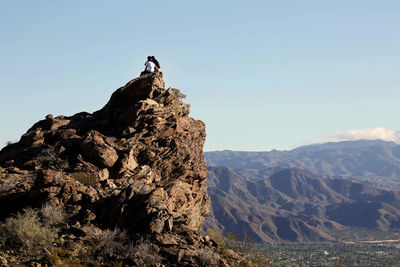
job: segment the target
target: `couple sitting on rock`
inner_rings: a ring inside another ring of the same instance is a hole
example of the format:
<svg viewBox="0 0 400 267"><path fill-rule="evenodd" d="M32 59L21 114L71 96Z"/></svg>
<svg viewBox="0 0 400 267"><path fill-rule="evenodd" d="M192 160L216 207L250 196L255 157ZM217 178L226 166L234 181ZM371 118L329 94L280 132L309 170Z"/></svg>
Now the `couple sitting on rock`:
<svg viewBox="0 0 400 267"><path fill-rule="evenodd" d="M143 65L145 65L145 69L141 74L141 75L149 73L159 72L160 66L160 65L157 59L153 56L148 56L147 59L146 63Z"/></svg>

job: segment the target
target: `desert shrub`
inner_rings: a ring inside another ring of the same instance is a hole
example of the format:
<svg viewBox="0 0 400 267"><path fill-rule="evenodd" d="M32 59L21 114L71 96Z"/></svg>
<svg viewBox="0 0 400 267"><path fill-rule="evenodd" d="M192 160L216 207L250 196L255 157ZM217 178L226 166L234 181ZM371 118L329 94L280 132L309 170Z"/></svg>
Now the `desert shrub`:
<svg viewBox="0 0 400 267"><path fill-rule="evenodd" d="M38 160L43 161L49 161L53 159L57 156L57 154L53 148L48 147L40 151L38 155L37 156Z"/></svg>
<svg viewBox="0 0 400 267"><path fill-rule="evenodd" d="M3 182L5 183L1 183L0 186L0 193L7 192L11 190L13 188L14 188L15 185L13 183L9 182Z"/></svg>
<svg viewBox="0 0 400 267"><path fill-rule="evenodd" d="M34 181L35 177L36 179L36 174L25 174L11 175L13 176L9 178L3 173L4 174L0 174L0 193L7 192L14 188L19 187L17 186L21 183L23 183L29 180Z"/></svg>
<svg viewBox="0 0 400 267"><path fill-rule="evenodd" d="M40 163L42 165L48 165L53 161L56 159L57 155L54 149L52 148L45 148L38 153L36 158L39 164Z"/></svg>
<svg viewBox="0 0 400 267"><path fill-rule="evenodd" d="M21 245L27 249L34 249L50 247L57 236L57 231L56 229L44 224L40 221L39 214L38 210L27 208L29 209L24 209L23 213L18 213L14 216L6 219L5 223L0 228L5 242L9 242L15 245Z"/></svg>
<svg viewBox="0 0 400 267"><path fill-rule="evenodd" d="M59 207L49 204L44 204L40 210L40 215L41 213L44 222L49 225L55 225L64 222L65 220L66 215L64 211L61 207Z"/></svg>
<svg viewBox="0 0 400 267"><path fill-rule="evenodd" d="M217 229L213 228L209 228L206 232L209 237L214 241L215 241L220 249L221 256L228 259L229 257L228 249L232 250L242 255L246 255L242 260L235 265L241 267L254 266L252 267L270 266L271 262L273 262L273 258L265 253L265 251L259 249L258 244L253 242L244 232L242 239L239 239L237 233L234 231L226 233L223 233ZM207 259L207 253L204 254L204 259Z"/></svg>
<svg viewBox="0 0 400 267"><path fill-rule="evenodd" d="M89 186L93 186L97 184L98 183L98 179L97 175L91 173L79 172L75 172L71 174L74 179L80 182L85 185Z"/></svg>
<svg viewBox="0 0 400 267"><path fill-rule="evenodd" d="M180 92L178 94L178 98L181 100L186 98L186 95Z"/></svg>
<svg viewBox="0 0 400 267"><path fill-rule="evenodd" d="M64 249L60 248L56 248L58 249L47 250L47 256L53 266L84 266L80 264L82 262L77 257L73 255L71 251Z"/></svg>
<svg viewBox="0 0 400 267"><path fill-rule="evenodd" d="M202 248L197 251L197 256L202 266L210 266L218 264L219 260L220 260L220 256L211 249L209 248Z"/></svg>
<svg viewBox="0 0 400 267"><path fill-rule="evenodd" d="M92 252L93 255L105 257L110 257L118 255L126 254L129 249L128 237L125 231L121 231L117 228L113 230L107 229L106 230L96 229L92 232L88 233L85 240L88 245L88 249Z"/></svg>
<svg viewBox="0 0 400 267"><path fill-rule="evenodd" d="M243 261L238 265L241 267L251 266L254 267L268 267L274 261L273 258L265 254L261 254L256 251L252 250L246 252L248 256L247 259Z"/></svg>
<svg viewBox="0 0 400 267"><path fill-rule="evenodd" d="M154 249L154 248L151 244L147 243L139 243L135 245L137 246L131 246L130 250L130 254L132 254L136 256L139 260L141 265L148 266L158 266L162 261L162 257L160 256L159 255L158 251Z"/></svg>
<svg viewBox="0 0 400 267"><path fill-rule="evenodd" d="M56 159L56 160L51 163L51 166L56 168L58 169L62 169L64 170L69 168L70 166L67 160L59 158Z"/></svg>
<svg viewBox="0 0 400 267"><path fill-rule="evenodd" d="M109 263L108 266L113 267L122 267L123 266L123 262L121 261L116 261Z"/></svg>
<svg viewBox="0 0 400 267"><path fill-rule="evenodd" d="M207 232L206 230L207 234L212 240L216 242L218 246L222 248L227 248L226 239L220 231L217 230L219 229L209 228L208 227Z"/></svg>
<svg viewBox="0 0 400 267"><path fill-rule="evenodd" d="M52 264L52 266L72 266L76 267L97 266L119 267L123 267L123 261L114 260L102 262L96 261L91 253L87 254L88 250L80 250L77 256L75 252L64 248L54 248L56 249L49 250L45 249L47 253L47 257ZM85 252L86 254L81 254Z"/></svg>
<svg viewBox="0 0 400 267"><path fill-rule="evenodd" d="M39 164L43 166L49 167L57 169L65 169L69 168L69 164L67 160L58 157L57 153L54 148L49 147L44 149L39 152L36 158Z"/></svg>
<svg viewBox="0 0 400 267"><path fill-rule="evenodd" d="M61 172L57 172L53 179L54 183L62 183L60 182L66 179L65 177L66 177L65 173Z"/></svg>
<svg viewBox="0 0 400 267"><path fill-rule="evenodd" d="M256 265L255 265L250 261L243 261L239 263L238 263L237 267L256 267ZM262 266L264 267L268 267L270 265L264 265L266 266Z"/></svg>
<svg viewBox="0 0 400 267"><path fill-rule="evenodd" d="M18 141L7 141L6 144L6 146L8 146L17 142Z"/></svg>
<svg viewBox="0 0 400 267"><path fill-rule="evenodd" d="M6 240L7 242L8 232L6 226L4 224L0 224L0 248L5 246Z"/></svg>

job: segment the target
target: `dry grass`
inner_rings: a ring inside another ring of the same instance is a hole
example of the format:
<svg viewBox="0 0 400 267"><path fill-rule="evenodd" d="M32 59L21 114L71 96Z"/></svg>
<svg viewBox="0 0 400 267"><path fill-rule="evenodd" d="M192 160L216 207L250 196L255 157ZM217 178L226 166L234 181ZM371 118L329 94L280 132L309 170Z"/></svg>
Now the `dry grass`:
<svg viewBox="0 0 400 267"><path fill-rule="evenodd" d="M58 236L58 229L54 226L65 221L65 213L61 208L47 204L39 210L30 208L24 209L22 213L18 213L14 216L7 218L4 223L0 224L0 245L4 246L6 243L15 247L24 247L28 253L35 250L40 250L43 248L48 248L52 247L54 242Z"/></svg>
<svg viewBox="0 0 400 267"><path fill-rule="evenodd" d="M23 210L23 213L18 213L14 216L6 219L5 223L1 225L0 229L2 238L4 243L8 242L16 246L21 245L28 250L32 250L51 247L53 243L57 236L57 229L45 224L40 221L39 212L38 210L28 208Z"/></svg>
<svg viewBox="0 0 400 267"><path fill-rule="evenodd" d="M216 242L219 247L223 248L227 248L227 238L223 236L223 234L219 231L216 229L212 228L208 228L207 230L207 234L210 238Z"/></svg>
<svg viewBox="0 0 400 267"><path fill-rule="evenodd" d="M128 244L129 244L127 235L125 231L121 231L117 228L113 230L108 229L104 230L98 229L90 233L87 233L85 240L92 255L111 258L112 256L119 255L127 254L128 248L129 250Z"/></svg>
<svg viewBox="0 0 400 267"><path fill-rule="evenodd" d="M44 204L46 205L43 205L40 211L40 215L41 214L44 221L49 225L56 225L65 221L66 215L64 211L61 207L54 206L49 204Z"/></svg>
<svg viewBox="0 0 400 267"><path fill-rule="evenodd" d="M93 186L97 184L99 180L98 179L97 175L91 173L80 172L76 172L71 174L71 176L76 180L80 182L85 185L89 186Z"/></svg>
<svg viewBox="0 0 400 267"><path fill-rule="evenodd" d="M60 248L56 248L58 249L47 250L47 256L53 266L76 266L76 267L80 266L84 266L78 258L72 254L72 252L68 250Z"/></svg>
<svg viewBox="0 0 400 267"><path fill-rule="evenodd" d="M202 266L211 266L217 264L218 264L219 260L220 260L220 256L211 249L209 248L202 248L197 251L197 256Z"/></svg>
<svg viewBox="0 0 400 267"><path fill-rule="evenodd" d="M30 173L32 174L9 174L1 173L0 176L0 193L8 192L12 189L17 187L21 184L33 184L34 179L36 178L36 174Z"/></svg>
<svg viewBox="0 0 400 267"><path fill-rule="evenodd" d="M14 144L18 142L17 140L13 141L8 141L6 142L6 146L8 146L12 144Z"/></svg>
<svg viewBox="0 0 400 267"><path fill-rule="evenodd" d="M179 91L178 96L179 99L181 100L186 98L187 96Z"/></svg>
<svg viewBox="0 0 400 267"><path fill-rule="evenodd" d="M16 186L14 185L16 184L9 182L3 182L5 183L0 183L0 193L8 192L9 191Z"/></svg>
<svg viewBox="0 0 400 267"><path fill-rule="evenodd" d="M136 259L139 266L159 266L162 261L162 257L160 257L157 250L149 243L139 243L136 245L132 245L126 232L118 229L111 230L107 229L103 230L99 229L93 229L95 230L87 234L84 240L86 249L93 259L102 259L113 263L114 265L119 263L117 260L128 255L132 256Z"/></svg>
<svg viewBox="0 0 400 267"><path fill-rule="evenodd" d="M37 156L37 160L40 162L50 161L54 160L57 156L57 154L53 148L46 148L42 150L41 150Z"/></svg>
<svg viewBox="0 0 400 267"><path fill-rule="evenodd" d="M69 167L68 161L59 157L58 157L57 153L54 148L49 147L42 150L38 154L36 158L39 164L42 166L48 167L56 169L68 169Z"/></svg>
<svg viewBox="0 0 400 267"><path fill-rule="evenodd" d="M140 260L142 265L145 266L160 266L158 265L162 263L162 258L158 253L152 246L151 244L147 243L140 243L135 246L131 246L130 250L130 254L134 255Z"/></svg>
<svg viewBox="0 0 400 267"><path fill-rule="evenodd" d="M213 241L217 243L220 253L221 257L229 260L229 255L228 250L232 250L240 255L247 255L246 257L242 257L240 261L233 266L244 267L250 266L257 267L266 267L271 265L273 258L268 255L264 253L260 253L256 243L255 243L249 238L245 235L243 239L244 240L240 240L235 232L228 233L224 233L224 234L217 229L207 228L207 234ZM208 267L209 260L213 258L212 252L202 251L198 255L200 261Z"/></svg>

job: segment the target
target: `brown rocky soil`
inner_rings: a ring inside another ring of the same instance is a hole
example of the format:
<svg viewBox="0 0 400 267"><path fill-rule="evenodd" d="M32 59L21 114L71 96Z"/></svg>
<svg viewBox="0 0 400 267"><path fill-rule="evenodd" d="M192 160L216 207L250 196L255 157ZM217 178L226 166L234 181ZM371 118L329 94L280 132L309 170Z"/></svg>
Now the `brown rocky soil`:
<svg viewBox="0 0 400 267"><path fill-rule="evenodd" d="M36 263L52 265L59 263L90 264L94 265L114 262L130 266L204 266L208 264L226 266L232 264L234 257L222 258L214 243L199 233L210 208L210 202L205 185L207 173L203 153L203 146L205 139L205 127L204 122L188 117L190 107L179 99L180 91L172 88L165 89L162 73L141 76L115 91L104 108L91 114L83 112L70 116L48 116L35 124L22 136L19 142L6 146L0 153L0 222L29 207L39 209L47 203L66 212L65 220L57 225L58 237L53 243L53 247L29 253L15 243L7 241L1 246L0 259L4 265L31 264ZM101 249L91 250L96 242L91 242L94 236L103 236L113 231L113 236L103 248L110 248L119 237L122 248L114 249L112 253L98 253ZM153 260L146 260L146 253L151 255Z"/></svg>

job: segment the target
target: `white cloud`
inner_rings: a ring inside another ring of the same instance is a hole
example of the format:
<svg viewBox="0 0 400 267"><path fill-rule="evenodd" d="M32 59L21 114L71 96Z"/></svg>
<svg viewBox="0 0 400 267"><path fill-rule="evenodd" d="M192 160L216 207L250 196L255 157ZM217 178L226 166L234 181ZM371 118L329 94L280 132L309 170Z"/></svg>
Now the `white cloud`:
<svg viewBox="0 0 400 267"><path fill-rule="evenodd" d="M392 130L386 129L382 127L378 127L376 128L372 128L360 130L352 130L341 132L336 132L328 136L327 141L332 142L358 140L364 139L365 140L374 140L379 139L389 141L393 141L400 144L400 130Z"/></svg>

